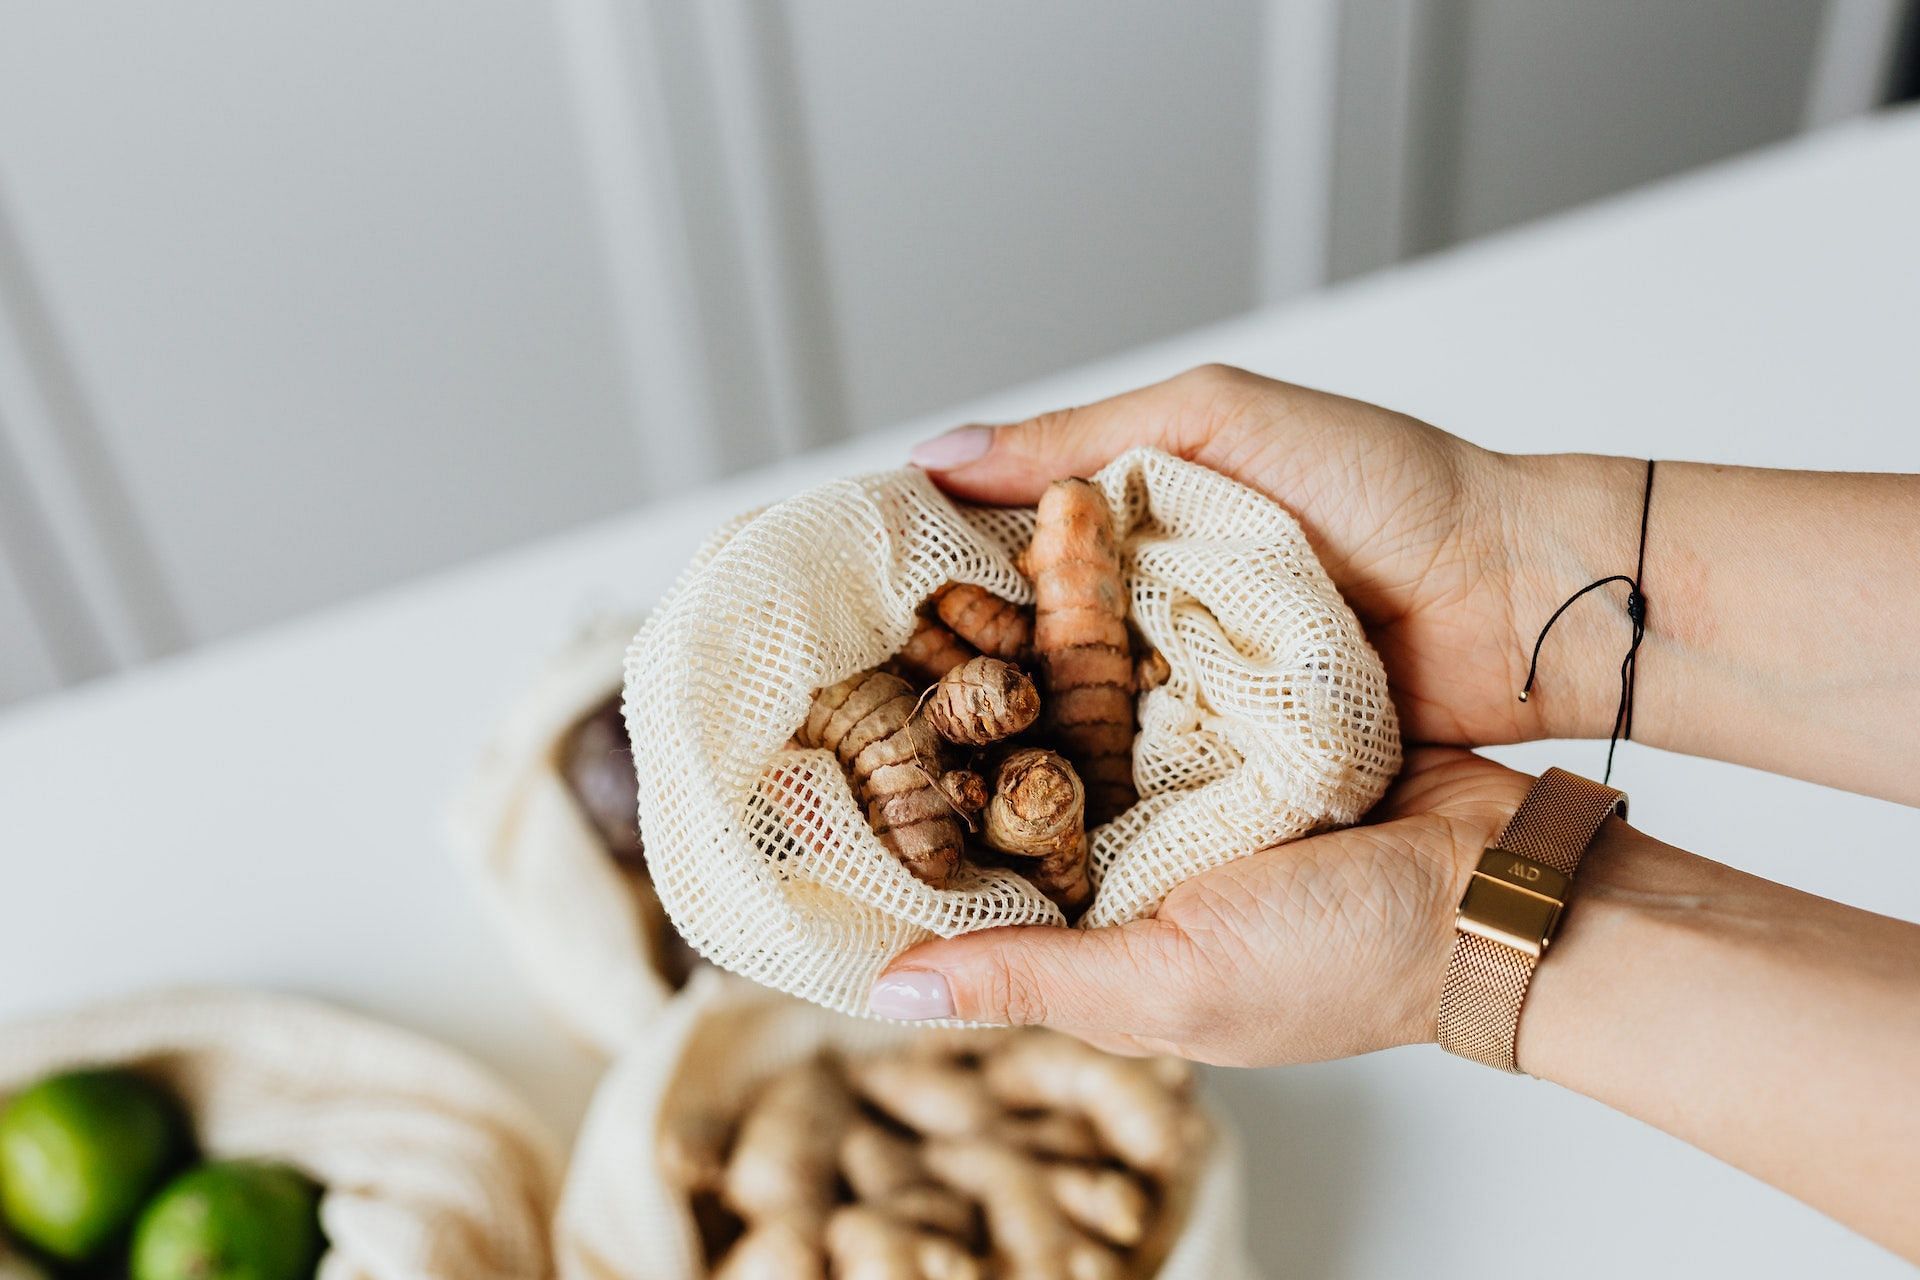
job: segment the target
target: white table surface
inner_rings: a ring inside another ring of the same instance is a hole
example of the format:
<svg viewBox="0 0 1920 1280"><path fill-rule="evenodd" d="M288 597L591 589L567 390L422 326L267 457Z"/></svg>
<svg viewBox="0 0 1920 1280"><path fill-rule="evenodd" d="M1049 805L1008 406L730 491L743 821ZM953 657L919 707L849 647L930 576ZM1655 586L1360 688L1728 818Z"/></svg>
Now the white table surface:
<svg viewBox="0 0 1920 1280"><path fill-rule="evenodd" d="M598 1068L534 1007L441 840L442 806L498 710L549 649L601 606L645 603L665 587L706 529L730 513L836 475L895 463L918 434L949 421L1005 416L1115 391L1205 360L1222 360L1395 405L1498 449L1597 451L1829 468L1920 470L1920 113L1840 130L1353 285L1294 307L1237 320L902 429L740 478L572 535L12 711L0 720L0 1018L160 983L217 982L310 992L425 1030L498 1067L563 1134L575 1125ZM1273 1275L1904 1275L1894 1259L1764 1186L1656 1132L1547 1084L1503 1078L1427 1048L1299 1069L1215 1074L1213 1082L1247 1137L1252 1245ZM1920 919L1920 811L1629 745L1618 767L1640 823L1667 839L1818 893ZM1516 764L1598 770L1598 744L1541 744L1497 753Z"/></svg>

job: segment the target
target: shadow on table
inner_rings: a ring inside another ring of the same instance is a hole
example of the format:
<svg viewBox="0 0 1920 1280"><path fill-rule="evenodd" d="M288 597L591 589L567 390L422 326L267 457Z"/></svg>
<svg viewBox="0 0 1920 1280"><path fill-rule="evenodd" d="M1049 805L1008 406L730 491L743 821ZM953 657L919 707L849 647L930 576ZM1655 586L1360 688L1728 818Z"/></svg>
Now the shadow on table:
<svg viewBox="0 0 1920 1280"><path fill-rule="evenodd" d="M1362 1079L1331 1064L1272 1070L1215 1070L1208 1072L1211 1089L1237 1126L1244 1160L1249 1247L1252 1256L1266 1280L1302 1280L1351 1274L1350 1249L1367 1196L1362 1182L1379 1118Z"/></svg>

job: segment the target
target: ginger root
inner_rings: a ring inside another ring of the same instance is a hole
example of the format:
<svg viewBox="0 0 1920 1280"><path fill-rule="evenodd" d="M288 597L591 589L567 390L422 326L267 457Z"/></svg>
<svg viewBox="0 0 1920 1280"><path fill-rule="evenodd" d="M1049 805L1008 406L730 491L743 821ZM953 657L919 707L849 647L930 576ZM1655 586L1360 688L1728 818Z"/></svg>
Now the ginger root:
<svg viewBox="0 0 1920 1280"><path fill-rule="evenodd" d="M1144 1188L1132 1175L1118 1170L1067 1164L1047 1165L1046 1176L1054 1199L1064 1213L1079 1226L1118 1246L1131 1247L1144 1237L1152 1205Z"/></svg>
<svg viewBox="0 0 1920 1280"><path fill-rule="evenodd" d="M1171 1060L1122 1060L1047 1030L978 1030L922 1036L892 1050L845 1059L831 1053L789 1066L768 1079L734 1126L720 1113L696 1109L662 1126L662 1168L687 1194L696 1218L705 1207L722 1216L702 1237L717 1280L780 1278L855 1280L1115 1280L1152 1274L1179 1233L1192 1187L1193 1156L1206 1141L1205 1123L1188 1097L1192 1068Z"/></svg>
<svg viewBox="0 0 1920 1280"><path fill-rule="evenodd" d="M1164 1179L1174 1175L1195 1143L1201 1120L1173 1085L1166 1069L1153 1060L1120 1058L1062 1035L1025 1035L1016 1037L982 1064L986 1086L1003 1105L1015 1108L1056 1108L1082 1111L1108 1150L1131 1166Z"/></svg>
<svg viewBox="0 0 1920 1280"><path fill-rule="evenodd" d="M957 1239L969 1237L974 1231L976 1217L972 1202L952 1189L930 1181L923 1184L902 1188L891 1196L874 1203L892 1218Z"/></svg>
<svg viewBox="0 0 1920 1280"><path fill-rule="evenodd" d="M975 656L975 650L938 621L922 615L917 621L916 629L888 665L893 672L923 685L933 684L953 669Z"/></svg>
<svg viewBox="0 0 1920 1280"><path fill-rule="evenodd" d="M774 1216L752 1224L711 1271L712 1280L827 1280L826 1260L818 1241L818 1228L804 1221L784 1216Z"/></svg>
<svg viewBox="0 0 1920 1280"><path fill-rule="evenodd" d="M1052 483L1039 502L1034 535L1024 560L1036 592L1034 647L1045 698L1045 725L1085 782L1088 820L1097 826L1131 806L1137 796L1131 772L1135 724L1132 659L1126 618L1127 604L1113 523L1104 495L1087 480L1071 479Z"/></svg>
<svg viewBox="0 0 1920 1280"><path fill-rule="evenodd" d="M984 840L992 849L1022 860L1017 871L1071 917L1084 908L1094 895L1089 873L1085 832L1085 795L1081 781L1065 758L1049 750L1024 747L1011 750L998 762L984 824Z"/></svg>
<svg viewBox="0 0 1920 1280"><path fill-rule="evenodd" d="M935 888L946 888L959 866L963 837L954 802L936 782L943 770L944 742L924 717L916 713L916 698L906 681L884 672L870 671L856 675L818 692L797 738L802 746L825 748L834 752L851 776L856 797L863 802L876 835L915 877Z"/></svg>
<svg viewBox="0 0 1920 1280"><path fill-rule="evenodd" d="M818 1224L832 1207L842 1133L856 1114L855 1102L840 1071L826 1060L811 1059L774 1076L741 1120L722 1182L723 1199L729 1208L751 1224L772 1216Z"/></svg>
<svg viewBox="0 0 1920 1280"><path fill-rule="evenodd" d="M1053 1160L1090 1161L1099 1159L1104 1155L1097 1136L1084 1116L1071 1112L1051 1110L1032 1114L1008 1114L997 1126L996 1133L1002 1140L1037 1157Z"/></svg>
<svg viewBox="0 0 1920 1280"><path fill-rule="evenodd" d="M956 1192L934 1181L921 1158L917 1143L863 1119L847 1131L840 1144L840 1170L856 1200L879 1207L895 1218L958 1238L971 1234L974 1217L973 1205Z"/></svg>
<svg viewBox="0 0 1920 1280"><path fill-rule="evenodd" d="M1040 714L1040 698L1032 681L1016 665L982 654L947 672L927 694L923 710L935 730L946 740L962 746L987 746L1027 729Z"/></svg>
<svg viewBox="0 0 1920 1280"><path fill-rule="evenodd" d="M1074 1108L1013 1108L995 1094L984 1071L949 1059L910 1052L869 1057L848 1065L849 1077L862 1099L919 1138L986 1136L1040 1159L1095 1161L1108 1154L1091 1122ZM930 1177L916 1142L867 1122L850 1128L841 1146L841 1168L850 1185L864 1198L881 1200ZM993 1031L994 1045L982 1057L985 1062L1031 1032L1016 1037Z"/></svg>
<svg viewBox="0 0 1920 1280"><path fill-rule="evenodd" d="M855 1197L868 1202L886 1200L902 1190L929 1180L915 1143L869 1120L861 1119L842 1136L839 1152L840 1169Z"/></svg>
<svg viewBox="0 0 1920 1280"><path fill-rule="evenodd" d="M981 1073L950 1062L899 1055L877 1055L849 1064L849 1074L855 1088L871 1104L892 1119L922 1135L960 1135L984 1132L999 1120L1003 1108L992 1095Z"/></svg>
<svg viewBox="0 0 1920 1280"><path fill-rule="evenodd" d="M982 1280L981 1265L953 1240L926 1234L893 1216L867 1206L853 1205L838 1209L826 1228L826 1243L834 1280Z"/></svg>
<svg viewBox="0 0 1920 1280"><path fill-rule="evenodd" d="M983 1208L999 1274L1011 1280L1116 1280L1125 1273L1122 1260L1115 1251L1088 1236L1063 1213L1053 1196L1045 1169L1037 1161L1013 1148L988 1138L939 1138L928 1141L925 1156L929 1168L946 1184L976 1199Z"/></svg>
<svg viewBox="0 0 1920 1280"><path fill-rule="evenodd" d="M932 599L935 613L951 632L984 654L1010 662L1022 661L1031 649L1034 623L1028 611L976 585L965 583L951 583L936 592Z"/></svg>
<svg viewBox="0 0 1920 1280"><path fill-rule="evenodd" d="M719 1116L710 1111L680 1113L663 1125L659 1139L658 1167L670 1183L687 1192L718 1191L723 1183L726 1167L726 1148L731 1126Z"/></svg>

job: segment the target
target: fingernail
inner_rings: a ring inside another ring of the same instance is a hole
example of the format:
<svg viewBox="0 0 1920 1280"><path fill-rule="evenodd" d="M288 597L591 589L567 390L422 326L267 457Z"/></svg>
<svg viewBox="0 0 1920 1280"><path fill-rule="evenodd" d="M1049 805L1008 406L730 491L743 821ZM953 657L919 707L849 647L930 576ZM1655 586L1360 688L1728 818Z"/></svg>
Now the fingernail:
<svg viewBox="0 0 1920 1280"><path fill-rule="evenodd" d="M868 1006L870 1011L881 1016L910 1021L953 1018L954 1014L952 996L947 980L940 973L909 971L883 977L875 983L870 992Z"/></svg>
<svg viewBox="0 0 1920 1280"><path fill-rule="evenodd" d="M991 446L994 434L992 426L968 425L955 428L915 446L908 459L913 465L929 470L945 470L957 468L978 460L986 454Z"/></svg>

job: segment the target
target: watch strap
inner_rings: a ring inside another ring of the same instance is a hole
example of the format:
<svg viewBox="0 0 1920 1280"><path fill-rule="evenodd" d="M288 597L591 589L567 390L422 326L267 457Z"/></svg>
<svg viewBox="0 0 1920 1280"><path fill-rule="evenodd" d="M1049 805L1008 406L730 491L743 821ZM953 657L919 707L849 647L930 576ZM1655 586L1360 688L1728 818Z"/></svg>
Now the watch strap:
<svg viewBox="0 0 1920 1280"><path fill-rule="evenodd" d="M1526 860L1549 869L1546 880L1560 879L1559 895L1607 816L1627 811L1621 792L1558 769L1549 769L1536 781L1485 857L1461 906L1460 930L1449 958L1437 1019L1437 1041L1448 1051L1509 1072L1518 1072L1515 1054L1519 1018L1538 959L1558 921L1560 901L1510 887L1521 873L1531 878L1541 873L1529 867L1522 873ZM1520 894L1544 913L1536 948L1529 949L1477 931L1469 910L1484 879L1496 893Z"/></svg>

